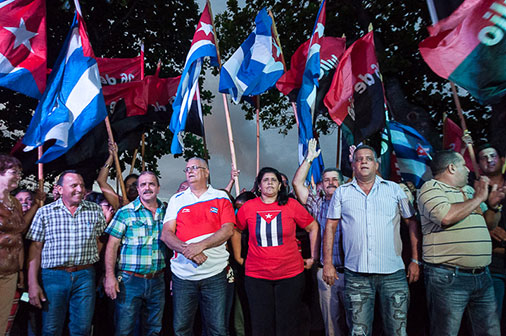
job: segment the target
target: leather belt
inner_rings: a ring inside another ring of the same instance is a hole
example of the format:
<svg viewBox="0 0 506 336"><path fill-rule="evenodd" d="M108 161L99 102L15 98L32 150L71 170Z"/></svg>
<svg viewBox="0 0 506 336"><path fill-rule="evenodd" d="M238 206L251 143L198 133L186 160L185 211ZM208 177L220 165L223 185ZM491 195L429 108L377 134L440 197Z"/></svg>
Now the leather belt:
<svg viewBox="0 0 506 336"><path fill-rule="evenodd" d="M93 267L93 264L86 264L88 265L83 265L65 266L60 266L51 268L51 269L56 270L62 270L68 272L74 272L86 269Z"/></svg>
<svg viewBox="0 0 506 336"><path fill-rule="evenodd" d="M440 268L448 270L455 272L465 273L472 274L481 274L486 271L486 267L467 268L463 268L458 266L452 266L444 264L434 264L425 262L425 265L431 266L436 268Z"/></svg>
<svg viewBox="0 0 506 336"><path fill-rule="evenodd" d="M123 272L127 274L132 275L139 278L150 279L152 279L157 276L163 273L165 271L163 270L162 270L152 273L145 274L137 273L129 271L122 270L121 272Z"/></svg>

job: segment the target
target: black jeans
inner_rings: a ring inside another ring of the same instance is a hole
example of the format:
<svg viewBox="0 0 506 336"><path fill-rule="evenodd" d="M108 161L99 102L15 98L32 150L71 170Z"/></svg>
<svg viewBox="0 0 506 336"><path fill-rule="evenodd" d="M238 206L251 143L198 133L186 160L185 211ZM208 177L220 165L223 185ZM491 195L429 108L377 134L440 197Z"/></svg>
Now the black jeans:
<svg viewBox="0 0 506 336"><path fill-rule="evenodd" d="M264 336L275 335L279 336L284 335L296 335L298 330L299 312L302 302L302 297L304 286L304 274L302 273L294 277L278 280L269 280L256 278L245 276L245 286L251 314L252 335Z"/></svg>

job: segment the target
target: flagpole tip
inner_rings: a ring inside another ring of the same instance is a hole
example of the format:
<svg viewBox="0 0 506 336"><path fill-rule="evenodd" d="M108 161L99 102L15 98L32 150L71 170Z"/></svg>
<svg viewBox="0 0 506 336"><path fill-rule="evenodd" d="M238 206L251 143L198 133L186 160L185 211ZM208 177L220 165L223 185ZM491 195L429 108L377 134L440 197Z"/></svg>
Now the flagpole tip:
<svg viewBox="0 0 506 336"><path fill-rule="evenodd" d="M371 32L373 30L373 26L371 22L368 27L368 32Z"/></svg>

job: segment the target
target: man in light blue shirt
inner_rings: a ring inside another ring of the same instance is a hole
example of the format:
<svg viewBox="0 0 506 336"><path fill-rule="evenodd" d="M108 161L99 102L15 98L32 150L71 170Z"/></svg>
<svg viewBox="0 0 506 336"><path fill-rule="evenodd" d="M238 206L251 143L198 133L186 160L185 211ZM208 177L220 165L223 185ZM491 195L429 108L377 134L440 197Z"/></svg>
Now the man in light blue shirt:
<svg viewBox="0 0 506 336"><path fill-rule="evenodd" d="M408 277L410 283L419 280L419 260L418 256L420 237L418 225L414 218L414 210L406 195L396 183L384 180L376 174L379 166L374 149L368 146L360 146L354 151L352 166L355 177L352 181L339 187L334 193L329 206L323 244L324 263L323 278L330 285L338 278L335 268L331 267L333 242L337 225L341 224L345 262L345 302L349 316L348 324L353 335L371 335L376 293L380 300L384 332L388 335L406 335L407 314L409 303ZM408 226L412 249L412 260L406 273L401 256L402 246L400 235L400 222L401 216Z"/></svg>

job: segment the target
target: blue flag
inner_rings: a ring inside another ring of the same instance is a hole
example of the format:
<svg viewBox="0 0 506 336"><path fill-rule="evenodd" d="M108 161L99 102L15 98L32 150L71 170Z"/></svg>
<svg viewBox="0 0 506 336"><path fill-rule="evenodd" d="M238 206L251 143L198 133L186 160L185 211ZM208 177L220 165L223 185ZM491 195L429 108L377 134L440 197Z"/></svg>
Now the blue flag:
<svg viewBox="0 0 506 336"><path fill-rule="evenodd" d="M260 11L255 20L256 28L223 66L220 73L219 92L230 94L235 104L239 103L242 96L249 96L258 95L273 87L284 72L284 68L281 60L281 50L272 34L272 20L265 8Z"/></svg>
<svg viewBox="0 0 506 336"><path fill-rule="evenodd" d="M46 151L39 162L44 163L50 162L65 153L87 133L106 117L107 113L101 86L98 68L86 33L86 29L82 19L79 4L76 0L76 14L67 38L50 75L46 89L36 109L23 140L27 151L44 144L45 140L56 139L56 143Z"/></svg>
<svg viewBox="0 0 506 336"><path fill-rule="evenodd" d="M191 47L186 59L185 64L173 105L173 112L169 127L173 134L171 149L172 154L182 154L182 145L178 138L179 133L185 131L186 122L194 97L198 90L198 78L201 72L202 63L203 57L210 56L212 65L217 65L217 54L212 23L210 12L207 3L198 23L197 29L194 35Z"/></svg>
<svg viewBox="0 0 506 336"><path fill-rule="evenodd" d="M321 4L313 31L310 42L301 87L297 99L298 134L299 136L299 164L301 164L307 151L308 143L313 136L312 112L314 111L318 81L320 74L320 40L323 36L325 21L325 0ZM308 177L313 176L314 183L321 180L321 174L324 168L322 155L320 155L313 162Z"/></svg>
<svg viewBox="0 0 506 336"><path fill-rule="evenodd" d="M399 123L395 121L388 121L386 126L390 129L391 142L395 153L402 178L406 181L410 181L414 184L416 188L420 188L424 182L431 179L432 175L430 167L431 155L433 151L432 147L426 139L413 128Z"/></svg>

